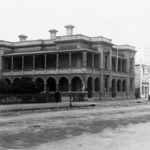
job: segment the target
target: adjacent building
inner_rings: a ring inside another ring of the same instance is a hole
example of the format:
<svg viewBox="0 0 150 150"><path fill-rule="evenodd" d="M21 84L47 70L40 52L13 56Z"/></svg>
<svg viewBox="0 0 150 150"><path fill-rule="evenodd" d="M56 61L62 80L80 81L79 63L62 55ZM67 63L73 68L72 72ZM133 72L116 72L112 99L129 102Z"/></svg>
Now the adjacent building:
<svg viewBox="0 0 150 150"><path fill-rule="evenodd" d="M147 98L150 92L150 67L144 64L136 64L135 67L135 86L136 90L138 93L138 97L141 98Z"/></svg>
<svg viewBox="0 0 150 150"><path fill-rule="evenodd" d="M98 100L111 99L127 99L134 98L135 86L135 77L134 66L135 54L136 52L134 47L129 45L117 45L112 43L111 39L106 38L101 36L95 37L88 37L80 34L76 35L73 34L73 30L74 26L70 25L65 26L66 30L66 36L56 36L57 30L50 30L50 39L44 40L27 40L27 36L23 35L19 35L19 42L14 42L0 41L0 62L1 78L5 79L9 83L15 82L18 78L23 77L30 77L37 82L43 85L43 92L54 92L57 88L63 95L67 96L70 92L75 94L80 92L85 93L87 98L93 98Z"/></svg>

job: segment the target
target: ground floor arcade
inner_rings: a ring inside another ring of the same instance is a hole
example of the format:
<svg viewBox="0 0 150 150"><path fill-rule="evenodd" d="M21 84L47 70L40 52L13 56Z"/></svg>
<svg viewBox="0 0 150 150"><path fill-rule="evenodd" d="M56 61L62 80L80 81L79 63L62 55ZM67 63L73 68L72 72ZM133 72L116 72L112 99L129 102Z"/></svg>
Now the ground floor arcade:
<svg viewBox="0 0 150 150"><path fill-rule="evenodd" d="M134 88L135 90L134 83L134 78L130 77L121 77L99 74L101 75L95 74L80 74L74 75L76 74L67 75L69 74L64 75L56 74L58 75L53 75L39 76L41 75L31 76L31 77L33 81L40 85L42 94L43 92L47 93L54 92L58 89L62 94L67 95L70 93L77 93L81 92L86 93L86 97L89 98L94 98L98 100L109 99L113 99L120 98L118 99L129 98L133 98L134 96ZM15 76L11 77L3 77L8 83L12 84L20 77L16 77Z"/></svg>

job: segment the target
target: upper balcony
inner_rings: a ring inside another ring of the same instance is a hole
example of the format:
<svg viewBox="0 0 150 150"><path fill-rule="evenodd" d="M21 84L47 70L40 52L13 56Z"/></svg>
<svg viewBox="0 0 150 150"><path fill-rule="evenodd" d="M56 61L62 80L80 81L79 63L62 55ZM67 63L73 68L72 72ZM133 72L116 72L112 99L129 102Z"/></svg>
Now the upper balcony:
<svg viewBox="0 0 150 150"><path fill-rule="evenodd" d="M100 58L98 53L82 52L74 52L72 53L53 53L49 54L23 55L25 56L20 55L16 55L12 56L9 55L3 56L3 68L2 75L11 75L36 74L48 74L55 73L53 74L64 73L77 73L91 72L94 70L99 70L100 68L99 60Z"/></svg>

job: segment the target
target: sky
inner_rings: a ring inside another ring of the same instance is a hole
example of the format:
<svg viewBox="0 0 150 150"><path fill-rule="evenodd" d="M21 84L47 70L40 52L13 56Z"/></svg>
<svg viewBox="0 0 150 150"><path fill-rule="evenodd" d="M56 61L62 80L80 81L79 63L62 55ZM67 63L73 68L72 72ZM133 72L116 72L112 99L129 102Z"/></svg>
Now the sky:
<svg viewBox="0 0 150 150"><path fill-rule="evenodd" d="M137 51L137 58L141 57L145 49L150 49L150 1L148 0L0 0L0 40L13 41L18 41L18 35L23 34L27 35L29 40L46 39L50 38L48 30L53 29L58 29L57 36L65 35L66 33L64 26L70 24L75 26L74 30L74 34L83 34L87 36L103 36L112 39L112 43L119 44L117 45L125 44L129 44L135 46Z"/></svg>

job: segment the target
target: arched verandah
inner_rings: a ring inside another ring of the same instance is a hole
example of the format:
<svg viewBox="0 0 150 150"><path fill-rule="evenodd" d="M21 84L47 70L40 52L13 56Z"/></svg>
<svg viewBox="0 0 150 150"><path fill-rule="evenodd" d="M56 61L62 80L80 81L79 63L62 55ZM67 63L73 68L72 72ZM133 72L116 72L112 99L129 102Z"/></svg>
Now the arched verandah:
<svg viewBox="0 0 150 150"><path fill-rule="evenodd" d="M48 78L47 81L47 92L52 92L56 91L56 80L53 78Z"/></svg>
<svg viewBox="0 0 150 150"><path fill-rule="evenodd" d="M11 84L11 80L8 78L3 79L8 83L6 84Z"/></svg>
<svg viewBox="0 0 150 150"><path fill-rule="evenodd" d="M125 92L126 92L126 80L123 80L122 85L122 91Z"/></svg>
<svg viewBox="0 0 150 150"><path fill-rule="evenodd" d="M41 78L37 78L35 81L37 90L40 92L43 92L44 90L44 80Z"/></svg>
<svg viewBox="0 0 150 150"><path fill-rule="evenodd" d="M71 90L74 91L81 91L82 89L82 80L78 77L74 77L71 81Z"/></svg>
<svg viewBox="0 0 150 150"><path fill-rule="evenodd" d="M114 79L112 79L112 97L116 97L116 80Z"/></svg>
<svg viewBox="0 0 150 150"><path fill-rule="evenodd" d="M68 91L69 89L68 79L65 77L61 77L59 80L59 90L62 91Z"/></svg>
<svg viewBox="0 0 150 150"><path fill-rule="evenodd" d="M93 78L91 77L89 77L87 81L87 85L88 97L91 98L92 97L93 89Z"/></svg>
<svg viewBox="0 0 150 150"><path fill-rule="evenodd" d="M100 85L100 81L98 77L96 79L95 77L94 84L94 91L98 92L99 90Z"/></svg>
<svg viewBox="0 0 150 150"><path fill-rule="evenodd" d="M120 78L117 82L117 91L120 92L121 92L121 82Z"/></svg>
<svg viewBox="0 0 150 150"><path fill-rule="evenodd" d="M15 83L20 80L19 78L15 78L13 81L13 84L17 84Z"/></svg>

